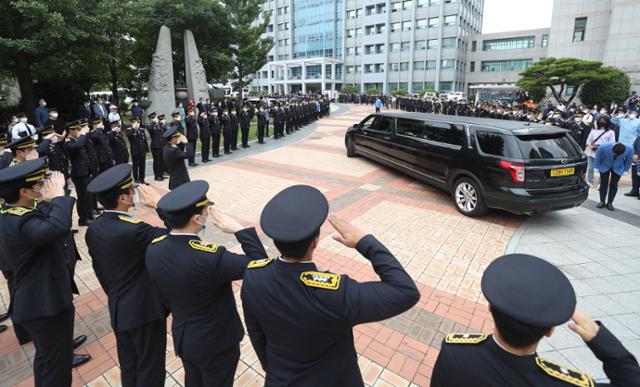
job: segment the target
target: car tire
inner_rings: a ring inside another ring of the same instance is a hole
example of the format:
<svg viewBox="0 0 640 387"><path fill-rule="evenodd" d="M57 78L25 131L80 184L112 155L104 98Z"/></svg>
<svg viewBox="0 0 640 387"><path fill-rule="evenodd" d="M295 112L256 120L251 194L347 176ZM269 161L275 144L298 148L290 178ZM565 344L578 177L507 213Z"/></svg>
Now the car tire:
<svg viewBox="0 0 640 387"><path fill-rule="evenodd" d="M458 211L464 215L471 217L478 217L484 215L488 210L483 197L479 184L469 177L462 177L454 183L452 191L452 199Z"/></svg>
<svg viewBox="0 0 640 387"><path fill-rule="evenodd" d="M357 155L356 154L353 142L353 138L350 136L349 135L346 139L346 151L347 157L354 157Z"/></svg>

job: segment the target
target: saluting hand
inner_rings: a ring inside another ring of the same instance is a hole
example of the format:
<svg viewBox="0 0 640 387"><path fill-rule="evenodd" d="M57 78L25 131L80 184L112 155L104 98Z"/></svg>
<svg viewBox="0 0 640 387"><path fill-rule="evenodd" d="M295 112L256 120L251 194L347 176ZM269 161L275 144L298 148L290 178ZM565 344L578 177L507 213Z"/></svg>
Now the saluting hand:
<svg viewBox="0 0 640 387"><path fill-rule="evenodd" d="M332 213L331 213L328 218L329 221L334 228L338 233L338 235L334 235L333 239L341 243L346 246L354 249L357 244L366 234L356 226Z"/></svg>
<svg viewBox="0 0 640 387"><path fill-rule="evenodd" d="M214 225L223 231L227 233L235 233L245 228L238 222L238 221L228 214L222 210L215 207L209 207L208 211Z"/></svg>
<svg viewBox="0 0 640 387"><path fill-rule="evenodd" d="M50 202L54 198L66 195L65 194L64 190L65 180L64 175L58 171L54 171L48 180L46 180L43 186L42 201Z"/></svg>
<svg viewBox="0 0 640 387"><path fill-rule="evenodd" d="M150 186L145 185L141 185L137 188L140 198L140 202L147 207L153 208L153 209L157 208L157 204L160 200L161 196L155 189Z"/></svg>
<svg viewBox="0 0 640 387"><path fill-rule="evenodd" d="M25 159L28 160L35 160L39 158L39 155L37 151L35 149L27 154Z"/></svg>
<svg viewBox="0 0 640 387"><path fill-rule="evenodd" d="M596 322L586 315L578 310L577 309L572 317L573 322L569 324L569 328L576 333L586 342L590 342L597 334L600 328L600 327Z"/></svg>

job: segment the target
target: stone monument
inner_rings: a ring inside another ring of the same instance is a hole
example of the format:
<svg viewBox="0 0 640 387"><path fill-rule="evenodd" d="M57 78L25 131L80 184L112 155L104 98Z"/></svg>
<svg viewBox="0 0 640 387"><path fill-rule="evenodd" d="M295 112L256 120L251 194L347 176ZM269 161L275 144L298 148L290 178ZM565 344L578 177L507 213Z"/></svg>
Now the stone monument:
<svg viewBox="0 0 640 387"><path fill-rule="evenodd" d="M157 114L164 114L170 122L170 115L176 109L175 98L175 91L173 67L171 37L171 32L168 27L162 26L160 30L155 53L153 54L148 85L148 98L151 102L151 106L145 110L148 112L157 112Z"/></svg>
<svg viewBox="0 0 640 387"><path fill-rule="evenodd" d="M184 36L185 72L189 98L194 100L196 104L200 98L207 98L209 97L207 80L204 67L197 48L193 34L191 30L185 30Z"/></svg>

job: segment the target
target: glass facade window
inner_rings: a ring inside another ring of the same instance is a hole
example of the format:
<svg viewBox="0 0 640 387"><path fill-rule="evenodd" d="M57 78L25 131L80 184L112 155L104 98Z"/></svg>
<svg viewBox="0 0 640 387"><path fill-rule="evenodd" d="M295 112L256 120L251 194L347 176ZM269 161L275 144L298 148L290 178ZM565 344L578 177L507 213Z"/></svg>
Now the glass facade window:
<svg viewBox="0 0 640 387"><path fill-rule="evenodd" d="M425 82L424 85L424 90L435 90L435 82Z"/></svg>
<svg viewBox="0 0 640 387"><path fill-rule="evenodd" d="M414 62L413 65L413 69L416 70L425 70L425 63L424 61L420 61L418 62Z"/></svg>
<svg viewBox="0 0 640 387"><path fill-rule="evenodd" d="M428 18L428 27L431 28L435 28L439 26L440 22L440 18L438 17Z"/></svg>
<svg viewBox="0 0 640 387"><path fill-rule="evenodd" d="M384 23L382 24L377 24L375 29L376 33L377 34L381 34L385 33L385 25Z"/></svg>
<svg viewBox="0 0 640 387"><path fill-rule="evenodd" d="M484 40L483 43L483 51L498 51L516 49L522 49L533 48L535 43L535 36L527 36L523 37L507 38L502 39Z"/></svg>
<svg viewBox="0 0 640 387"><path fill-rule="evenodd" d="M410 22L402 22L402 31L411 31L412 27L412 23Z"/></svg>
<svg viewBox="0 0 640 387"><path fill-rule="evenodd" d="M383 73L384 71L384 64L380 63L381 64L375 64L374 71L377 73Z"/></svg>
<svg viewBox="0 0 640 387"><path fill-rule="evenodd" d="M406 82L400 82L399 84L399 88L402 89L407 90L408 86L408 83Z"/></svg>
<svg viewBox="0 0 640 387"><path fill-rule="evenodd" d="M549 42L549 35L547 34L543 34L541 40L541 47L547 47Z"/></svg>
<svg viewBox="0 0 640 387"><path fill-rule="evenodd" d="M400 71L408 71L409 69L409 62L401 62L400 65Z"/></svg>
<svg viewBox="0 0 640 387"><path fill-rule="evenodd" d="M355 47L355 56L357 56L361 55L362 48L360 47Z"/></svg>
<svg viewBox="0 0 640 387"><path fill-rule="evenodd" d="M355 36L357 37L361 37L363 33L363 28L361 27L359 27L355 29Z"/></svg>
<svg viewBox="0 0 640 387"><path fill-rule="evenodd" d="M533 59L521 59L519 60L506 60L484 61L481 62L481 72L502 72L517 71L521 71L526 69L533 64Z"/></svg>
<svg viewBox="0 0 640 387"><path fill-rule="evenodd" d="M391 11L393 12L397 12L401 10L402 8L402 2L395 2L391 3Z"/></svg>
<svg viewBox="0 0 640 387"><path fill-rule="evenodd" d="M356 18L356 14L355 10L348 10L346 14L346 18L349 19L354 19Z"/></svg>
<svg viewBox="0 0 640 387"><path fill-rule="evenodd" d="M427 61L426 62L426 69L429 70L435 70L436 68L436 64L437 64L435 60L429 60Z"/></svg>
<svg viewBox="0 0 640 387"><path fill-rule="evenodd" d="M382 92L383 88L383 84L381 83L365 83L364 85L364 89L365 91L369 89L375 88L376 89L380 92Z"/></svg>
<svg viewBox="0 0 640 387"><path fill-rule="evenodd" d="M470 72L475 72L475 61L471 61L470 64Z"/></svg>
<svg viewBox="0 0 640 387"><path fill-rule="evenodd" d="M443 59L441 62L441 69L454 69L456 61L452 59Z"/></svg>
<svg viewBox="0 0 640 387"><path fill-rule="evenodd" d="M365 64L364 67L364 73L373 73L374 71L374 65L372 64Z"/></svg>
<svg viewBox="0 0 640 387"><path fill-rule="evenodd" d="M390 32L399 32L401 29L401 24L400 22L390 23Z"/></svg>
<svg viewBox="0 0 640 387"><path fill-rule="evenodd" d="M387 86L387 91L390 92L394 91L398 89L399 89L399 87L398 83L394 83L396 82L392 83L388 83Z"/></svg>
<svg viewBox="0 0 640 387"><path fill-rule="evenodd" d="M399 63L389 63L388 66L388 71L391 72L398 72L399 70Z"/></svg>
<svg viewBox="0 0 640 387"><path fill-rule="evenodd" d="M438 40L436 39L429 39L431 40L427 40L427 48L429 49L433 49L437 48Z"/></svg>
<svg viewBox="0 0 640 387"><path fill-rule="evenodd" d="M429 0L417 0L417 8L421 8L427 6L428 6Z"/></svg>
<svg viewBox="0 0 640 387"><path fill-rule="evenodd" d="M573 42L580 42L585 40L585 36L587 21L587 17L582 17L580 18L576 18L574 24Z"/></svg>
<svg viewBox="0 0 640 387"><path fill-rule="evenodd" d="M444 25L447 26L455 26L457 21L457 15L446 15L448 16L444 16Z"/></svg>
<svg viewBox="0 0 640 387"><path fill-rule="evenodd" d="M294 26L292 37L293 49L293 58L308 58L325 56L328 57L341 58L342 52L342 35L344 30L342 16L344 12L344 5L343 0L298 0L294 3L295 7L292 17L292 21Z"/></svg>
<svg viewBox="0 0 640 387"><path fill-rule="evenodd" d="M427 28L427 19L417 19L416 22L416 29L423 29Z"/></svg>
<svg viewBox="0 0 640 387"><path fill-rule="evenodd" d="M476 52L477 45L477 41L473 40L475 41L472 41L472 46L471 50L472 52Z"/></svg>
<svg viewBox="0 0 640 387"><path fill-rule="evenodd" d="M346 32L346 37L349 38L355 37L355 29L347 29Z"/></svg>
<svg viewBox="0 0 640 387"><path fill-rule="evenodd" d="M415 46L414 50L426 50L427 47L426 42L427 41L422 40L424 41L417 41L415 42Z"/></svg>
<svg viewBox="0 0 640 387"><path fill-rule="evenodd" d="M441 4L441 0L429 0L429 5L432 6L440 5Z"/></svg>
<svg viewBox="0 0 640 387"><path fill-rule="evenodd" d="M348 47L344 50L346 51L346 55L349 56L354 56L355 54L355 48L353 47Z"/></svg>
<svg viewBox="0 0 640 387"><path fill-rule="evenodd" d="M410 51L410 42L402 42L401 45L401 51Z"/></svg>
<svg viewBox="0 0 640 387"><path fill-rule="evenodd" d="M457 38L443 38L442 41L442 48L455 48L456 46Z"/></svg>
<svg viewBox="0 0 640 387"><path fill-rule="evenodd" d="M412 92L414 93L418 93L424 90L424 82L413 82L412 85Z"/></svg>
<svg viewBox="0 0 640 387"><path fill-rule="evenodd" d="M413 8L413 0L406 0L402 2L403 10L408 10Z"/></svg>
<svg viewBox="0 0 640 387"><path fill-rule="evenodd" d="M446 92L453 91L453 82L449 82L451 81L447 82L440 82L439 85L439 91L442 92Z"/></svg>
<svg viewBox="0 0 640 387"><path fill-rule="evenodd" d="M400 43L390 43L389 46L389 51L392 53L400 52Z"/></svg>

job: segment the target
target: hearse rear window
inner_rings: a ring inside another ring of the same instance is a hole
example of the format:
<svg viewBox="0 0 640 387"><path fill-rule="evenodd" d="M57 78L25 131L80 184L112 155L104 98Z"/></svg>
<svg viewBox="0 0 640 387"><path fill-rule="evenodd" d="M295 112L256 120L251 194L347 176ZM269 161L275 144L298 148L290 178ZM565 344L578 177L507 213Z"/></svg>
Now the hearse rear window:
<svg viewBox="0 0 640 387"><path fill-rule="evenodd" d="M514 147L510 138L498 133L477 131L476 136L481 151L486 154L494 156L509 157L517 157L518 150L510 149Z"/></svg>
<svg viewBox="0 0 640 387"><path fill-rule="evenodd" d="M565 158L572 158L579 157L581 152L579 148L570 140L567 134L563 133L555 134L532 135L520 136L516 136L518 140L518 145L524 157L528 159L542 159Z"/></svg>

